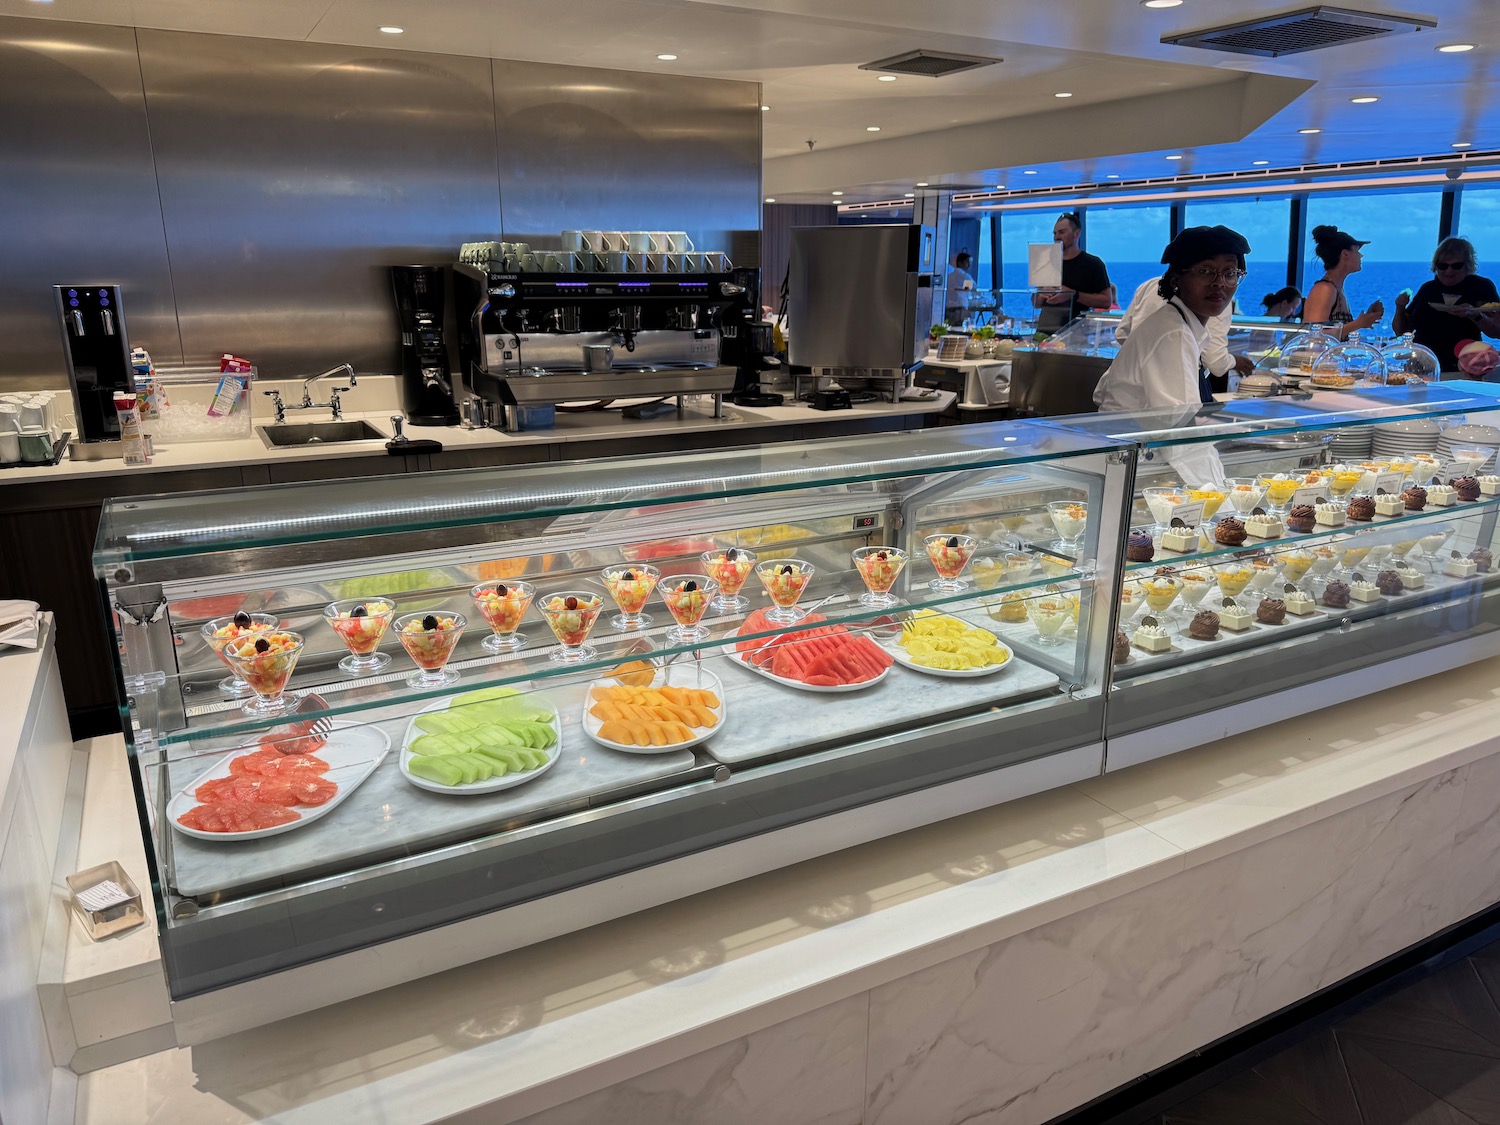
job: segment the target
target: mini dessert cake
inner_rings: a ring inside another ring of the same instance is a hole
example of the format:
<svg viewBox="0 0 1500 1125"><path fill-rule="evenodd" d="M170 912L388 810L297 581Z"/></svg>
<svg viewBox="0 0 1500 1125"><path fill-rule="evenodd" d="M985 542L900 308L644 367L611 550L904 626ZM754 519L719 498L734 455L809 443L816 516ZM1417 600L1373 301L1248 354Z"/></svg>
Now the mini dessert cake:
<svg viewBox="0 0 1500 1125"><path fill-rule="evenodd" d="M1224 629L1237 632L1250 629L1253 622L1253 616L1248 609L1231 599L1226 599L1222 607L1218 612L1219 622Z"/></svg>
<svg viewBox="0 0 1500 1125"><path fill-rule="evenodd" d="M1246 538L1246 525L1240 520L1234 517L1225 517L1218 521L1215 530L1215 539L1218 544L1228 546L1237 546L1243 544Z"/></svg>
<svg viewBox="0 0 1500 1125"><path fill-rule="evenodd" d="M1443 507L1455 505L1457 496L1456 491L1451 485L1434 483L1427 490L1427 500L1430 505Z"/></svg>
<svg viewBox="0 0 1500 1125"><path fill-rule="evenodd" d="M1188 629L1190 637L1199 640L1208 640L1213 639L1218 635L1221 622L1220 616L1213 611L1204 609L1197 612L1191 621Z"/></svg>
<svg viewBox="0 0 1500 1125"><path fill-rule="evenodd" d="M1272 597L1266 597L1259 603L1256 613L1256 619L1263 624L1280 625L1286 620L1287 606L1283 599Z"/></svg>
<svg viewBox="0 0 1500 1125"><path fill-rule="evenodd" d="M1164 549L1185 553L1194 551L1197 547L1199 540L1199 533L1197 529L1189 527L1178 520L1162 534L1160 545Z"/></svg>
<svg viewBox="0 0 1500 1125"><path fill-rule="evenodd" d="M1493 568L1493 554L1488 548L1477 547L1466 556L1475 562L1481 572L1490 572Z"/></svg>
<svg viewBox="0 0 1500 1125"><path fill-rule="evenodd" d="M1316 524L1324 526L1342 526L1345 522L1345 512L1342 506L1332 501L1320 501L1314 505Z"/></svg>
<svg viewBox="0 0 1500 1125"><path fill-rule="evenodd" d="M1171 648L1171 639L1166 629L1160 625L1155 618L1146 617L1133 633L1133 643L1147 652L1161 652Z"/></svg>
<svg viewBox="0 0 1500 1125"><path fill-rule="evenodd" d="M1381 592L1377 584L1369 581L1364 576L1356 574L1350 588L1350 596L1356 601L1364 603L1379 601L1381 597Z"/></svg>
<svg viewBox="0 0 1500 1125"><path fill-rule="evenodd" d="M1115 664L1123 663L1129 656L1129 641L1122 630L1117 630L1114 637L1112 659Z"/></svg>
<svg viewBox="0 0 1500 1125"><path fill-rule="evenodd" d="M1147 532L1138 530L1131 532L1129 536L1126 555L1128 560L1138 562L1151 561L1154 557L1155 551L1151 535Z"/></svg>
<svg viewBox="0 0 1500 1125"><path fill-rule="evenodd" d="M1375 514L1375 502L1372 497L1365 495L1360 495L1349 498L1347 514L1349 520L1364 522L1371 521ZM1321 521L1321 504L1320 506L1320 523Z"/></svg>
<svg viewBox="0 0 1500 1125"><path fill-rule="evenodd" d="M1500 475L1495 475L1485 475L1478 478L1481 494L1488 496L1500 496Z"/></svg>
<svg viewBox="0 0 1500 1125"><path fill-rule="evenodd" d="M1286 591L1283 599L1287 612L1297 616L1306 616L1314 613L1316 603L1309 593L1300 589L1293 588Z"/></svg>
<svg viewBox="0 0 1500 1125"><path fill-rule="evenodd" d="M1285 522L1288 529L1295 532L1309 532L1313 530L1316 520L1316 512L1313 506L1306 504L1295 505L1288 511Z"/></svg>
<svg viewBox="0 0 1500 1125"><path fill-rule="evenodd" d="M1404 590L1415 590L1425 586L1425 578L1421 572L1409 565L1396 567L1395 572L1400 579Z"/></svg>
<svg viewBox="0 0 1500 1125"><path fill-rule="evenodd" d="M1475 576L1478 572L1478 564L1471 559L1464 557L1454 550L1449 557L1443 562L1442 573L1446 576L1458 578L1467 578Z"/></svg>
<svg viewBox="0 0 1500 1125"><path fill-rule="evenodd" d="M1474 501L1478 499L1480 494L1480 486L1478 481L1475 477L1467 475L1453 478L1451 484L1459 500L1466 501Z"/></svg>
<svg viewBox="0 0 1500 1125"><path fill-rule="evenodd" d="M1404 588L1404 584L1400 575L1394 570L1382 570L1377 575L1376 584L1381 594L1389 596L1400 594Z"/></svg>
<svg viewBox="0 0 1500 1125"><path fill-rule="evenodd" d="M1419 485L1412 485L1402 492L1402 499L1406 510L1413 511L1422 511L1427 503L1427 490Z"/></svg>
<svg viewBox="0 0 1500 1125"><path fill-rule="evenodd" d="M1345 608L1349 605L1351 593L1349 585L1336 579L1329 581L1323 592L1322 599L1322 604L1332 608Z"/></svg>
<svg viewBox="0 0 1500 1125"><path fill-rule="evenodd" d="M1402 496L1394 494L1380 494L1375 497L1375 506L1376 514L1387 517L1400 516L1405 512L1406 507Z"/></svg>
<svg viewBox="0 0 1500 1125"><path fill-rule="evenodd" d="M1266 513L1258 510L1246 518L1245 523L1246 531L1252 536L1263 539L1281 538L1284 529L1281 521Z"/></svg>

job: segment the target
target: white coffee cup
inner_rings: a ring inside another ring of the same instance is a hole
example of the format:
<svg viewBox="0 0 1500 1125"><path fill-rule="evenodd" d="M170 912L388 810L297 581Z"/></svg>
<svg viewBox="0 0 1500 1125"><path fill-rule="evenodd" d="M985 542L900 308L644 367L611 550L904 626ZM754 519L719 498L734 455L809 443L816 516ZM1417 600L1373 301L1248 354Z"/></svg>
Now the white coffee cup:
<svg viewBox="0 0 1500 1125"><path fill-rule="evenodd" d="M561 250L575 252L583 250L583 237L585 232L578 230L563 230L561 234Z"/></svg>
<svg viewBox="0 0 1500 1125"><path fill-rule="evenodd" d="M0 404L0 433L19 433L22 427L21 416L21 406L13 403Z"/></svg>
<svg viewBox="0 0 1500 1125"><path fill-rule="evenodd" d="M626 232L628 252L636 253L653 253L660 251L660 246L653 232L645 231L632 231Z"/></svg>
<svg viewBox="0 0 1500 1125"><path fill-rule="evenodd" d="M14 464L20 462L21 458L19 433L6 431L0 433L0 464Z"/></svg>
<svg viewBox="0 0 1500 1125"><path fill-rule="evenodd" d="M703 252L701 255L702 271L709 273L719 273L726 272L730 268L726 254L719 252Z"/></svg>
<svg viewBox="0 0 1500 1125"><path fill-rule="evenodd" d="M45 402L37 398L32 398L22 402L20 410L20 425L23 432L29 428L40 428L45 426L46 422Z"/></svg>
<svg viewBox="0 0 1500 1125"><path fill-rule="evenodd" d="M600 264L601 272L612 273L624 273L629 272L629 261L630 255L624 251L611 250L596 255L596 259Z"/></svg>
<svg viewBox="0 0 1500 1125"><path fill-rule="evenodd" d="M685 231L671 231L669 232L661 232L663 243L662 249L671 252L690 252L695 249L694 244Z"/></svg>
<svg viewBox="0 0 1500 1125"><path fill-rule="evenodd" d="M539 268L539 263L538 256L530 251L518 255L518 264L520 272L536 272Z"/></svg>

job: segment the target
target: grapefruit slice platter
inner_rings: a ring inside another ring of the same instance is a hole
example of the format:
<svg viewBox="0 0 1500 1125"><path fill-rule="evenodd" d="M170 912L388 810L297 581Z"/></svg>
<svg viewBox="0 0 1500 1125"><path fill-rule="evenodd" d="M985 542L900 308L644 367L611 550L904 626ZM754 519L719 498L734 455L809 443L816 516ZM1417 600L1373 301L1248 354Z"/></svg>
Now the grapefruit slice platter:
<svg viewBox="0 0 1500 1125"><path fill-rule="evenodd" d="M619 722L632 723L628 718L608 719L600 704L610 700L614 693L620 693L629 705L629 689L623 689L614 679L598 680L590 684L584 703L583 724L586 735L602 745L624 753L642 755L662 754L691 747L706 740L722 729L726 715L723 684L718 677L694 661L658 669L649 689L642 689L640 703L646 706L666 704L670 712L634 720L633 730L656 727L668 741L646 745L605 736L631 733L631 728L621 729ZM659 702L649 697L665 688L670 689ZM669 736L674 727L679 735L685 732L690 736L673 740ZM697 693L711 693L712 700Z"/></svg>
<svg viewBox="0 0 1500 1125"><path fill-rule="evenodd" d="M207 841L249 841L275 836L307 826L329 815L373 773L391 748L390 738L378 727L336 723L326 742L310 754L288 753L258 744L243 746L219 759L173 797L166 811L173 828L184 835ZM201 826L209 822L242 828L214 831ZM207 808L223 809L216 815L197 812Z"/></svg>
<svg viewBox="0 0 1500 1125"><path fill-rule="evenodd" d="M770 637L749 635L764 634L775 627L764 620L764 610L757 610L748 617L734 636L747 636L728 651L728 659L767 679L798 690L819 693L839 693L863 690L886 679L894 660L889 652L870 638L837 624ZM799 625L815 624L827 619L814 612L806 616Z"/></svg>

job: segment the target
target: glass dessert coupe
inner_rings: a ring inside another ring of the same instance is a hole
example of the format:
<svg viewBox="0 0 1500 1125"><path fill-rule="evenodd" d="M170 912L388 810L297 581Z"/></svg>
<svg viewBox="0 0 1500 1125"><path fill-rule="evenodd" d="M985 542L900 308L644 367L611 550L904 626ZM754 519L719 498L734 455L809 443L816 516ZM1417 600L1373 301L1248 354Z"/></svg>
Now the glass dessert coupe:
<svg viewBox="0 0 1500 1125"><path fill-rule="evenodd" d="M706 574L674 575L658 588L658 592L677 624L666 631L665 638L669 644L695 644L709 639L711 631L700 623L719 591L718 583Z"/></svg>
<svg viewBox="0 0 1500 1125"><path fill-rule="evenodd" d="M711 603L711 608L720 614L736 613L748 609L751 603L748 598L740 596L740 592L755 568L757 557L756 552L743 548L731 548L703 552L700 557L706 572L718 584L718 594Z"/></svg>
<svg viewBox="0 0 1500 1125"><path fill-rule="evenodd" d="M1253 478L1228 478L1225 483L1229 503L1240 516L1248 515L1257 507L1262 506L1265 498L1266 488Z"/></svg>
<svg viewBox="0 0 1500 1125"><path fill-rule="evenodd" d="M400 643L420 670L405 679L405 683L412 688L440 687L456 682L460 677L458 672L446 666L466 625L466 619L459 613L424 613L420 611L399 616L394 623Z"/></svg>
<svg viewBox="0 0 1500 1125"><path fill-rule="evenodd" d="M603 606L603 600L599 595L586 591L566 591L546 596L538 605L560 645L548 657L555 663L577 664L591 659L598 654L587 642Z"/></svg>
<svg viewBox="0 0 1500 1125"><path fill-rule="evenodd" d="M1076 552L1081 543L1087 525L1087 506L1083 503L1067 501L1055 501L1047 504L1048 514L1059 537L1058 546L1068 553Z"/></svg>
<svg viewBox="0 0 1500 1125"><path fill-rule="evenodd" d="M873 608L887 608L896 604L901 600L890 592L908 562L907 552L898 548L881 546L869 546L855 549L851 556L867 591L859 597L860 603ZM997 583L991 582L991 587Z"/></svg>
<svg viewBox="0 0 1500 1125"><path fill-rule="evenodd" d="M1180 593L1183 605L1179 607L1183 620L1190 620L1211 590L1216 588L1215 576L1210 568L1196 568L1183 572L1180 576L1182 587Z"/></svg>
<svg viewBox="0 0 1500 1125"><path fill-rule="evenodd" d="M634 563L606 569L601 576L604 586L621 611L610 619L613 626L622 631L640 630L651 624L655 618L642 612L647 601L660 580L660 570L650 565Z"/></svg>
<svg viewBox="0 0 1500 1125"><path fill-rule="evenodd" d="M811 563L795 558L784 558L757 563L756 573L776 607L766 613L766 620L776 624L794 624L806 614L796 606L816 570Z"/></svg>
<svg viewBox="0 0 1500 1125"><path fill-rule="evenodd" d="M1154 521L1154 538L1159 538L1168 528L1174 508L1188 501L1188 494L1186 489L1166 487L1148 487L1141 491Z"/></svg>
<svg viewBox="0 0 1500 1125"><path fill-rule="evenodd" d="M1072 606L1068 598L1050 593L1028 600L1027 605L1028 618L1037 631L1037 643L1046 646L1060 645L1063 641L1062 630L1073 621Z"/></svg>
<svg viewBox="0 0 1500 1125"><path fill-rule="evenodd" d="M304 639L300 634L278 629L246 635L231 640L224 646L221 655L254 692L254 697L245 700L241 706L246 714L258 717L278 715L290 710L300 701L300 696L286 694L285 690L304 646Z"/></svg>
<svg viewBox="0 0 1500 1125"><path fill-rule="evenodd" d="M534 587L529 583L514 580L507 582L492 582L479 584L472 588L470 594L480 615L493 631L480 645L485 651L495 654L518 650L529 643L528 638L516 632L535 596Z"/></svg>
<svg viewBox="0 0 1500 1125"><path fill-rule="evenodd" d="M218 688L224 694L237 699L253 694L252 686L241 678L225 655L223 650L229 642L242 636L271 631L279 627L279 618L268 614L239 612L230 617L222 617L208 621L200 628L201 635L212 650L220 658L232 674L219 681Z"/></svg>
<svg viewBox="0 0 1500 1125"><path fill-rule="evenodd" d="M1257 484L1264 489L1270 512L1279 518L1283 516L1288 505L1293 498L1298 488L1302 486L1301 479L1284 474L1262 474L1257 479Z"/></svg>
<svg viewBox="0 0 1500 1125"><path fill-rule="evenodd" d="M965 535L935 534L924 538L924 548L939 577L928 584L931 589L940 593L960 593L968 588L968 583L961 580L960 576L974 553L977 543L973 537Z"/></svg>
<svg viewBox="0 0 1500 1125"><path fill-rule="evenodd" d="M384 596L335 601L324 608L324 618L352 654L338 661L338 667L345 672L355 676L373 674L390 664L390 656L377 650L395 614L395 600Z"/></svg>

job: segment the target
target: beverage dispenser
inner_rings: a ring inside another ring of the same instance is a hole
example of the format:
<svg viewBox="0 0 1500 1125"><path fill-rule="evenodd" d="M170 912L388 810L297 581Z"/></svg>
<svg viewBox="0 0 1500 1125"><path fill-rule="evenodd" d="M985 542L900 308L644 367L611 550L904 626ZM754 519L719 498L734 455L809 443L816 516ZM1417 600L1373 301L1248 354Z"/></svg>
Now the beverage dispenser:
<svg viewBox="0 0 1500 1125"><path fill-rule="evenodd" d="M88 452L97 457L124 456L119 447L120 429L114 405L116 391L135 392L130 355L119 286L115 284L79 284L54 286L64 343L64 354L74 402L79 444L96 446Z"/></svg>

